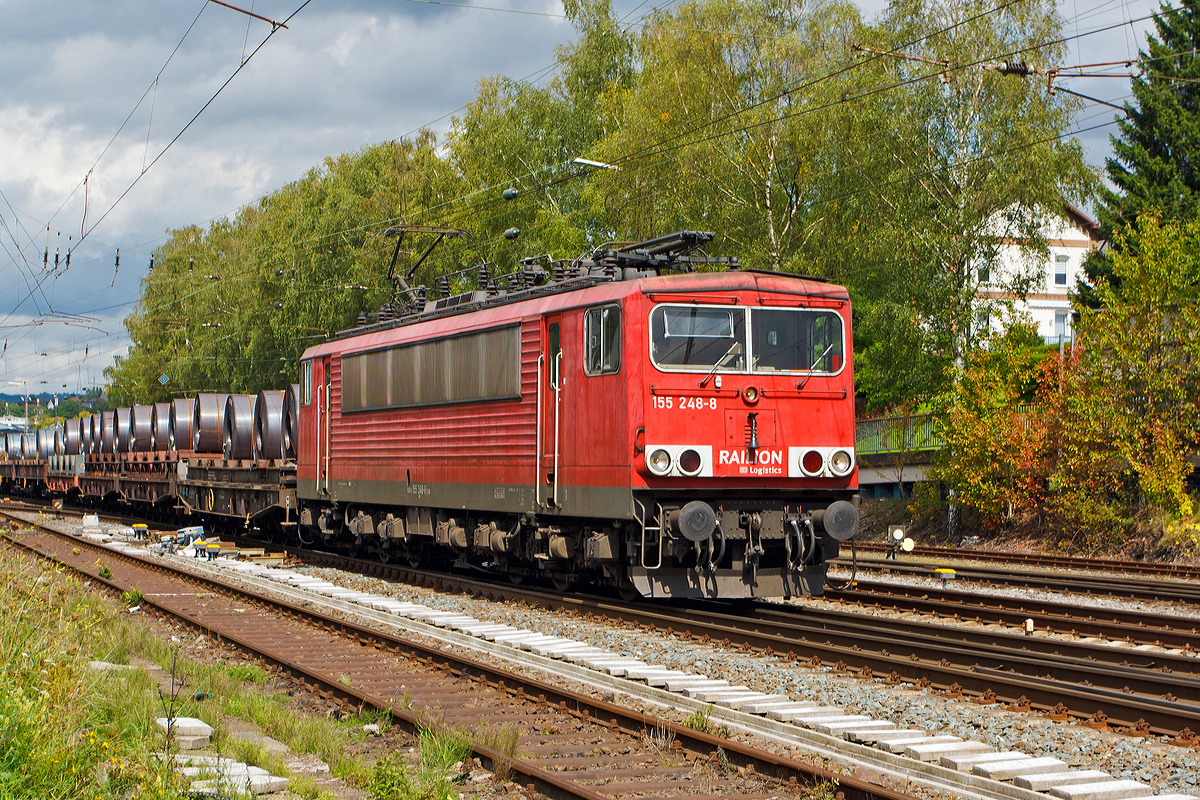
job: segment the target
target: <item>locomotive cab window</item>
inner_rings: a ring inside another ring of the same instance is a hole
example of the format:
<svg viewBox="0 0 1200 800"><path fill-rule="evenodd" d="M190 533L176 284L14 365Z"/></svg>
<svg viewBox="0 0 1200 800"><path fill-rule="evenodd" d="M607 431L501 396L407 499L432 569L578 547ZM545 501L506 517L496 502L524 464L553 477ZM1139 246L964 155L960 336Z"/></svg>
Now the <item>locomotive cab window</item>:
<svg viewBox="0 0 1200 800"><path fill-rule="evenodd" d="M590 309L586 312L584 323L585 351L585 374L590 375L614 374L620 370L620 344L621 338L619 306L614 305Z"/></svg>
<svg viewBox="0 0 1200 800"><path fill-rule="evenodd" d="M829 311L755 308L751 310L751 323L753 352L752 371L761 373L782 372L815 372L834 373L840 371L843 360L843 340L842 320L836 313Z"/></svg>
<svg viewBox="0 0 1200 800"><path fill-rule="evenodd" d="M718 308L699 306L681 306L657 305L650 312L651 351L652 359L656 366L666 369L745 371L745 311L740 308Z"/></svg>
<svg viewBox="0 0 1200 800"><path fill-rule="evenodd" d="M310 406L312 397L312 361L303 361L300 366L300 403L304 406Z"/></svg>
<svg viewBox="0 0 1200 800"><path fill-rule="evenodd" d="M560 325L557 321L548 325L548 346L547 350L550 388L555 389L560 388L559 373L561 357Z"/></svg>

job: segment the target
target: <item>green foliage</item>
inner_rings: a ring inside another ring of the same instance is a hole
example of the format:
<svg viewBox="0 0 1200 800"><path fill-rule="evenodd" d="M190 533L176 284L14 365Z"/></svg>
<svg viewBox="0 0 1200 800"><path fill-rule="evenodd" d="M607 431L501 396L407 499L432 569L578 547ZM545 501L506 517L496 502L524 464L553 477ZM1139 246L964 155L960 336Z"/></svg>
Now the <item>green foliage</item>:
<svg viewBox="0 0 1200 800"><path fill-rule="evenodd" d="M144 595L140 589L135 588L128 591L122 592L121 599L123 605L128 608L140 606L144 601Z"/></svg>
<svg viewBox="0 0 1200 800"><path fill-rule="evenodd" d="M1037 511L1042 505L1056 442L1058 401L1061 384L1057 352L1051 358L1045 347L1029 347L1028 328L1020 325L995 338L988 348L973 353L953 389L939 398L943 423L940 431L945 443L932 475L956 491L960 500L993 521L1011 518L1015 512Z"/></svg>
<svg viewBox="0 0 1200 800"><path fill-rule="evenodd" d="M711 704L703 708L694 710L682 723L684 727L704 733L710 733L712 727L710 717L714 708Z"/></svg>
<svg viewBox="0 0 1200 800"><path fill-rule="evenodd" d="M1074 408L1085 422L1088 436L1110 443L1124 470L1136 481L1142 499L1171 517L1189 517L1193 510L1185 482L1194 468L1187 458L1200 446L1200 220L1164 223L1144 215L1117 235L1111 258L1115 281L1101 280L1095 287L1102 309L1083 309L1075 329L1086 351Z"/></svg>
<svg viewBox="0 0 1200 800"><path fill-rule="evenodd" d="M1117 233L1111 256L1114 281L1100 279L1096 286L1099 308L1079 307L1076 347L1061 360L1055 351L1026 346L1007 336L971 359L952 392L943 397L945 451L935 473L967 504L996 524L1018 513L1049 520L1088 549L1112 547L1124 532L1148 514L1157 531L1184 530L1196 510L1186 484L1195 467L1188 458L1200 448L1200 220L1164 223L1147 215Z"/></svg>
<svg viewBox="0 0 1200 800"><path fill-rule="evenodd" d="M113 574L110 567L106 564L101 564L99 568L98 573L99 577L107 580L112 578Z"/></svg>
<svg viewBox="0 0 1200 800"><path fill-rule="evenodd" d="M473 748L472 741L459 731L453 730L438 732L422 729L419 736L418 763L414 766L398 753L388 754L377 761L367 781L367 788L377 800L448 800L459 796L455 783L451 779L451 771L471 756Z"/></svg>
<svg viewBox="0 0 1200 800"><path fill-rule="evenodd" d="M1200 141L1200 63L1196 48L1200 43L1200 17L1195 6L1189 2L1173 8L1164 3L1154 17L1157 35L1149 35L1146 50L1138 52L1143 71L1131 83L1133 103L1126 103L1126 116L1118 116L1119 134L1111 138L1115 157L1106 160L1106 173L1115 189L1102 188L1096 214L1107 237L1149 211L1165 220L1194 219L1200 206L1200 175L1193 156ZM1117 283L1108 251L1093 252L1084 265L1087 282L1081 281L1076 290L1085 305L1097 308L1101 300L1091 287L1101 278L1113 285Z"/></svg>
<svg viewBox="0 0 1200 800"><path fill-rule="evenodd" d="M153 711L152 704L132 701L134 690L147 687L145 673L133 671L97 673L88 668L88 660L105 656L95 634L114 622L114 614L100 599L83 591L78 582L29 558L0 556L0 663L0 743L0 796L7 798L124 798L130 796L161 798L180 796L174 775L151 757L146 735Z"/></svg>
<svg viewBox="0 0 1200 800"><path fill-rule="evenodd" d="M468 234L446 242L413 275L413 283L434 287L436 277L483 261L499 276L528 256L570 257L606 242L639 240L679 229L709 229L720 235L709 254L736 255L746 266L827 276L847 284L854 299L858 386L872 408L919 404L945 389L947 368L975 348L980 327L979 270L994 263L1004 242L1020 241L1030 258L1044 252L1043 224L1065 199L1081 199L1094 183L1077 144L1065 137L1078 102L1065 93L1047 94L1044 82L1013 78L976 67L942 68L1033 48L1051 64L1065 52L1062 46L1045 46L1062 32L1053 0L1028 0L996 9L988 0L895 0L877 24L865 24L854 4L840 0L805 5L792 0L692 0L651 14L639 28L619 23L608 0L570 0L565 8L579 35L558 51L559 75L541 85L487 77L440 147L429 132L339 157L208 229L181 228L159 249L139 305L126 321L134 345L107 373L114 403L147 402L203 390L253 392L295 381L296 360L306 347L394 298L386 278L396 240L375 235L395 223L460 226ZM433 238L413 233L403 238L396 267L405 272ZM929 60L921 62L864 54L856 45L895 50ZM1001 288L1020 294L1029 287L1028 273ZM580 167L580 156L618 169ZM452 292L473 288L470 280L456 279ZM521 230L515 242L501 236L509 227ZM513 201L500 198L508 187L520 191Z"/></svg>

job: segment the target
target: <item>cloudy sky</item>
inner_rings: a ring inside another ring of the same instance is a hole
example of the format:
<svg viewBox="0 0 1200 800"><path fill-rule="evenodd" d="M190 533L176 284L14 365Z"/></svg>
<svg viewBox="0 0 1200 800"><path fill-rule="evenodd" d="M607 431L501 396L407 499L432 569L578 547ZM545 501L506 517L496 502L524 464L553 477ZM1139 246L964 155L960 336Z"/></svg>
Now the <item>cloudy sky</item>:
<svg viewBox="0 0 1200 800"><path fill-rule="evenodd" d="M102 383L102 371L128 344L121 321L135 303L151 254L169 229L219 218L302 175L325 157L407 134L427 125L442 134L482 77L545 78L557 45L572 38L559 0L340 0L311 0L267 42L169 149L163 150L272 31L271 25L205 0L0 0L5 22L0 32L0 356L0 391L55 392ZM1143 0L1062 0L1074 64L1135 58L1156 3ZM1128 80L1075 79L1064 86L1118 104L1128 95ZM285 20L304 0L231 0L232 4L274 20ZM1093 164L1104 163L1111 126L1080 133ZM632 22L667 0L613 0L616 13ZM1076 123L1081 130L1111 122L1114 110L1089 102ZM882 0L860 0L868 18L884 7ZM62 261L68 248L75 248L69 269Z"/></svg>

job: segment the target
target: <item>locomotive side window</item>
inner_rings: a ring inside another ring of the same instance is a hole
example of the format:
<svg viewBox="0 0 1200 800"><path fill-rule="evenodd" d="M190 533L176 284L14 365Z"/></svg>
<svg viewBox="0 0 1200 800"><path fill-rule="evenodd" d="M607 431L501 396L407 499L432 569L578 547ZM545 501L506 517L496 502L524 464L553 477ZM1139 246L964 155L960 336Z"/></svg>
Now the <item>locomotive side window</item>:
<svg viewBox="0 0 1200 800"><path fill-rule="evenodd" d="M520 327L513 326L342 357L342 411L347 412L516 399L520 398Z"/></svg>
<svg viewBox="0 0 1200 800"><path fill-rule="evenodd" d="M650 317L652 362L663 368L719 369L725 371L745 371L745 310L740 308L731 309L693 306L678 306L658 305L653 308Z"/></svg>
<svg viewBox="0 0 1200 800"><path fill-rule="evenodd" d="M560 324L555 322L548 325L548 346L547 351L549 366L549 382L552 389L559 389L559 372L561 348L560 333Z"/></svg>
<svg viewBox="0 0 1200 800"><path fill-rule="evenodd" d="M585 338L585 374L590 375L614 374L620 370L620 307L614 305L590 309L585 314L584 334Z"/></svg>
<svg viewBox="0 0 1200 800"><path fill-rule="evenodd" d="M301 363L300 374L300 401L302 406L310 406L312 398L312 361L305 361Z"/></svg>
<svg viewBox="0 0 1200 800"><path fill-rule="evenodd" d="M752 364L754 372L803 372L807 371L833 373L840 370L843 360L843 339L842 320L835 312L755 308L751 312L752 346Z"/></svg>

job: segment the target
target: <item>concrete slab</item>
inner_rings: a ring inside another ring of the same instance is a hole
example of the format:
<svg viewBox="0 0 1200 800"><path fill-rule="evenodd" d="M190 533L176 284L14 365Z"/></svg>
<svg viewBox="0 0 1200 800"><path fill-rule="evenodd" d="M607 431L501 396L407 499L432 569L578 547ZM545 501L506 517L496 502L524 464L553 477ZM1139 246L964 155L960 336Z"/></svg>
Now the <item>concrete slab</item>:
<svg viewBox="0 0 1200 800"><path fill-rule="evenodd" d="M792 701L783 695L768 695L767 698L742 705L739 710L748 713L760 715L766 715L770 710L781 709L796 709L810 706L801 706L796 701ZM813 702L812 706L817 705Z"/></svg>
<svg viewBox="0 0 1200 800"><path fill-rule="evenodd" d="M1048 793L1063 800L1123 800L1153 794L1153 789L1139 782L1130 780L1111 780L1092 783L1078 784L1066 786L1052 786Z"/></svg>
<svg viewBox="0 0 1200 800"><path fill-rule="evenodd" d="M1014 778L1013 782L1017 787L1038 791L1045 791L1052 787L1091 783L1105 780L1114 781L1113 777L1107 773L1096 770L1067 771L1032 775L1024 775Z"/></svg>
<svg viewBox="0 0 1200 800"><path fill-rule="evenodd" d="M907 747L918 744L942 744L963 741L958 737L946 735L938 736L930 736L926 735L924 738L913 740L894 740L890 741L882 740L876 743L878 748L895 754L904 754Z"/></svg>
<svg viewBox="0 0 1200 800"><path fill-rule="evenodd" d="M623 664L609 667L605 670L608 674L617 677L629 677L630 673L645 674L647 670L651 670L661 672L667 671L666 668L656 665L651 664L635 665Z"/></svg>
<svg viewBox="0 0 1200 800"><path fill-rule="evenodd" d="M678 693L682 693L684 689L704 686L710 688L729 685L728 681L720 679L711 679L701 675L694 675L665 681L662 685L669 691Z"/></svg>
<svg viewBox="0 0 1200 800"><path fill-rule="evenodd" d="M159 728L165 732L169 728L174 736L211 736L212 728L201 720L194 718L183 717L185 718L174 718L173 722L165 718L157 718L156 722Z"/></svg>
<svg viewBox="0 0 1200 800"><path fill-rule="evenodd" d="M981 742L962 741L960 742L944 742L914 743L906 746L902 753L907 756L922 761L938 762L942 757L950 755L964 755L975 753L993 752L993 748Z"/></svg>
<svg viewBox="0 0 1200 800"><path fill-rule="evenodd" d="M1007 761L1032 760L1031 756L1025 753L1010 751L1001 751L975 754L943 756L940 761L942 766L959 771L971 771L976 764Z"/></svg>
<svg viewBox="0 0 1200 800"><path fill-rule="evenodd" d="M871 721L870 717L863 715L848 715L843 712L836 714L802 716L792 720L794 724L816 730L817 726L837 722L860 722Z"/></svg>
<svg viewBox="0 0 1200 800"><path fill-rule="evenodd" d="M897 729L885 731L850 731L848 738L855 742L866 743L913 741L929 737L925 731L906 729Z"/></svg>
<svg viewBox="0 0 1200 800"><path fill-rule="evenodd" d="M1061 772L1067 770L1067 765L1059 759L1048 757L1042 757L1017 760L975 764L972 769L974 774L994 780L1012 780L1018 776L1046 774L1056 772Z"/></svg>
<svg viewBox="0 0 1200 800"><path fill-rule="evenodd" d="M693 686L684 688L680 693L688 697L711 703L719 698L749 695L757 695L762 693L754 692L747 687L742 685L732 686L726 685Z"/></svg>
<svg viewBox="0 0 1200 800"><path fill-rule="evenodd" d="M822 723L815 726L815 730L822 733L844 737L852 731L886 731L895 729L895 723L867 718L867 720L839 720L827 723Z"/></svg>
<svg viewBox="0 0 1200 800"><path fill-rule="evenodd" d="M821 706L813 704L798 708L768 710L767 717L778 721L795 721L805 717L829 717L835 713L844 716L844 712L835 707Z"/></svg>
<svg viewBox="0 0 1200 800"><path fill-rule="evenodd" d="M508 643L515 640L520 640L532 638L538 635L535 632L524 629L517 629L515 630L489 633L482 637L488 640L499 644Z"/></svg>
<svg viewBox="0 0 1200 800"><path fill-rule="evenodd" d="M771 698L771 695L755 692L750 695L722 698L716 701L715 705L734 710L744 710L747 705L753 703L762 702Z"/></svg>

